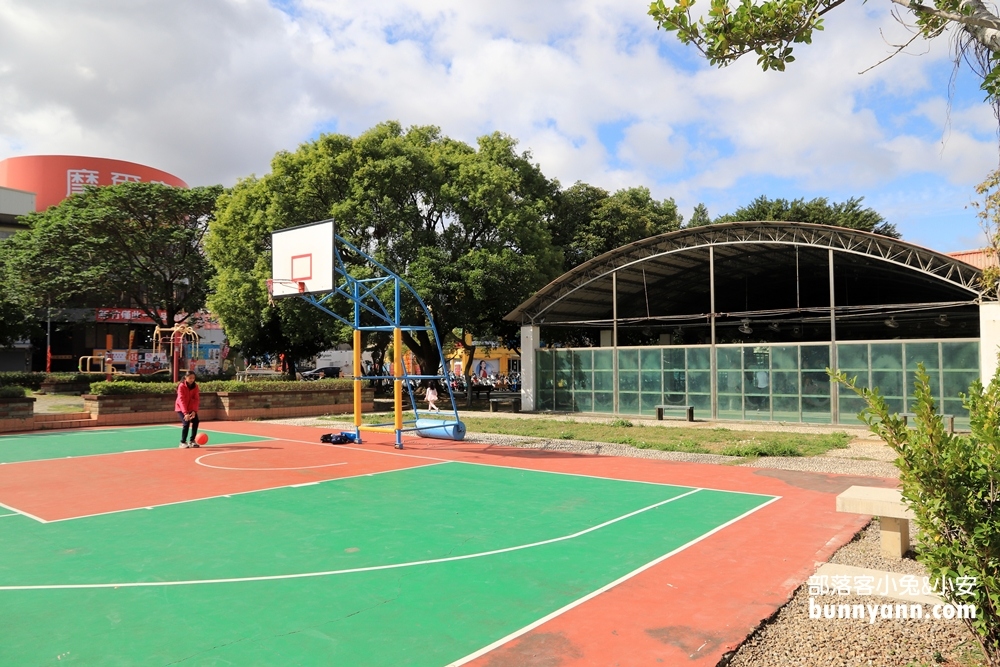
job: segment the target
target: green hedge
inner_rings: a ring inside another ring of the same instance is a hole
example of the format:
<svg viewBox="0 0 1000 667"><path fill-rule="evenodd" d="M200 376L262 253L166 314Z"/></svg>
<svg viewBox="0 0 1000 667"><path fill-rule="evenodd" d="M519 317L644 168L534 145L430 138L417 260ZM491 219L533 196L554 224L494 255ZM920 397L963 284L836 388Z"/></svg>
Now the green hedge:
<svg viewBox="0 0 1000 667"><path fill-rule="evenodd" d="M36 390L40 388L41 384L46 378L46 373L18 372L2 372L0 375L0 387L24 387Z"/></svg>
<svg viewBox="0 0 1000 667"><path fill-rule="evenodd" d="M16 386L0 386L0 398L22 398L26 396L26 391L24 387Z"/></svg>
<svg viewBox="0 0 1000 667"><path fill-rule="evenodd" d="M352 379L327 379L309 382L297 381L238 382L231 380L211 381L198 383L202 392L264 392L287 391L311 391L327 389L351 389ZM172 394L176 391L176 385L171 382L161 382L155 383L120 380L112 382L96 382L91 384L89 393L96 395Z"/></svg>
<svg viewBox="0 0 1000 667"><path fill-rule="evenodd" d="M99 373L53 373L31 372L0 372L0 387L13 386L28 388L38 390L45 381L81 383L88 382L93 382L103 379L106 375Z"/></svg>
<svg viewBox="0 0 1000 667"><path fill-rule="evenodd" d="M147 384L170 383L172 382L169 375L164 373L140 375L119 373L113 376L113 382L127 382ZM229 380L233 378L232 374L224 375L198 375L199 384L203 384L210 381ZM104 376L102 373L99 378L95 378L91 381L103 380ZM179 374L183 379L184 370Z"/></svg>

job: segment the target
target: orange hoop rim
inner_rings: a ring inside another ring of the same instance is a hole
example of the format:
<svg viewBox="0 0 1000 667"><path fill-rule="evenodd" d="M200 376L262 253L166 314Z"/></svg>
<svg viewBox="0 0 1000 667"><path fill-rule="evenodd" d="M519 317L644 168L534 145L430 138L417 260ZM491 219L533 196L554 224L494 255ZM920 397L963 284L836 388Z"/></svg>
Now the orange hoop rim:
<svg viewBox="0 0 1000 667"><path fill-rule="evenodd" d="M304 281L280 279L266 279L266 286L269 296L274 297L273 289L274 285L275 284L295 285L299 294L305 293L306 286Z"/></svg>

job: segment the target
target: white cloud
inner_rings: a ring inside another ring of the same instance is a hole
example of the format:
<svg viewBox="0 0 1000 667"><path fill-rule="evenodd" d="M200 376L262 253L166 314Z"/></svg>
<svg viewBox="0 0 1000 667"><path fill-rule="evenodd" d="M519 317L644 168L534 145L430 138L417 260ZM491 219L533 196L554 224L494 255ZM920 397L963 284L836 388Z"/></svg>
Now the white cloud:
<svg viewBox="0 0 1000 667"><path fill-rule="evenodd" d="M500 129L518 138L549 174L566 184L582 179L608 188L645 184L658 196L675 196L683 210L704 199L717 214L763 191L772 196L869 196L919 189L915 178L937 177L950 188L969 190L996 161L995 124L984 104L955 105L948 124L940 73L950 67L947 41L937 40L922 57L901 55L863 75L857 73L882 59L909 34L889 17L887 4L844 5L831 13L813 45L796 47L797 60L786 73L760 72L751 56L722 71L705 66L668 34L656 31L643 2L623 3L612 0L482 3L453 0L388 0L374 4L339 0L301 0L284 13L264 0L103 1L93 0L0 0L0 155L48 152L95 154L138 161L170 171L193 183L232 182L241 175L264 172L274 151L293 148L321 126L355 134L385 119L440 125L447 134L471 142L478 135ZM624 121L620 144L609 148L599 142L599 126Z"/></svg>

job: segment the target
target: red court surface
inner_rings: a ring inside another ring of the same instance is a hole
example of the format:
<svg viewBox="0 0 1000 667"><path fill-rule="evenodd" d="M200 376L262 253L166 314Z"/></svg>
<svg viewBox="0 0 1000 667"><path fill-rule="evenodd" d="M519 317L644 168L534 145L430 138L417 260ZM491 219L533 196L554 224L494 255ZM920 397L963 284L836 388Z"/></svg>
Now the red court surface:
<svg viewBox="0 0 1000 667"><path fill-rule="evenodd" d="M867 523L867 518L835 511L835 496L853 484L896 487L896 480L628 458L577 455L463 442L451 442L409 438L402 453L392 449L389 435L369 434L361 447L396 460L446 460L782 496L777 501L586 602L486 649L463 663L477 667L678 665L683 664L714 665L727 653L733 650L758 624L779 609L814 570ZM212 429L306 441L318 440L321 429L257 423L212 424Z"/></svg>
<svg viewBox="0 0 1000 667"><path fill-rule="evenodd" d="M14 463L0 466L0 503L38 520L50 522L274 488L293 486L349 476L366 475L428 464L432 462L411 458L374 456L368 453L318 444L318 437L314 437L315 444L275 440L193 449L163 449Z"/></svg>
<svg viewBox="0 0 1000 667"><path fill-rule="evenodd" d="M865 517L835 512L835 495L854 484L896 486L893 480L640 459L579 455L460 442L405 438L406 450L393 450L390 434L366 434L365 444L347 446L321 445L318 438L325 429L254 422L222 422L205 425L212 431L267 437L273 440L195 449L169 449L33 461L0 466L0 503L43 521L56 521L286 486L292 486L451 461L780 496L779 499L594 596L579 601L455 663L487 667L715 664L734 648L762 621L776 611L822 562L866 524Z"/></svg>

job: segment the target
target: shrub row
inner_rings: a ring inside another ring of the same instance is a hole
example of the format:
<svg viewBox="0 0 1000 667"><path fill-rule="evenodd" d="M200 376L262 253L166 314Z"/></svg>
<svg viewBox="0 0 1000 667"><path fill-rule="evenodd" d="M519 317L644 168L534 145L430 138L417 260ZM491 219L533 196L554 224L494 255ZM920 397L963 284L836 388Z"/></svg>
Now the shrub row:
<svg viewBox="0 0 1000 667"><path fill-rule="evenodd" d="M0 398L23 398L26 393L25 387L15 386L0 386Z"/></svg>
<svg viewBox="0 0 1000 667"><path fill-rule="evenodd" d="M201 382L199 385L202 392L264 392L287 391L312 391L330 389L348 389L352 387L352 381L348 379L325 379L311 382L291 381L246 382L229 380ZM123 380L111 382L93 382L90 387L90 393L94 395L170 394L176 392L176 385L171 382L136 382Z"/></svg>
<svg viewBox="0 0 1000 667"><path fill-rule="evenodd" d="M0 372L0 386L5 387L15 386L38 390L43 382L49 381L60 382L92 382L105 378L104 374L96 373L54 373L32 372Z"/></svg>
<svg viewBox="0 0 1000 667"><path fill-rule="evenodd" d="M113 376L113 382L127 382L148 384L167 383L171 383L170 375L165 373L140 375L119 373ZM227 380L232 379L233 374L226 374L222 375L202 375L198 376L199 383L215 380ZM101 373L99 376L92 379L92 382L103 380L105 376ZM183 377L184 370L179 374Z"/></svg>

